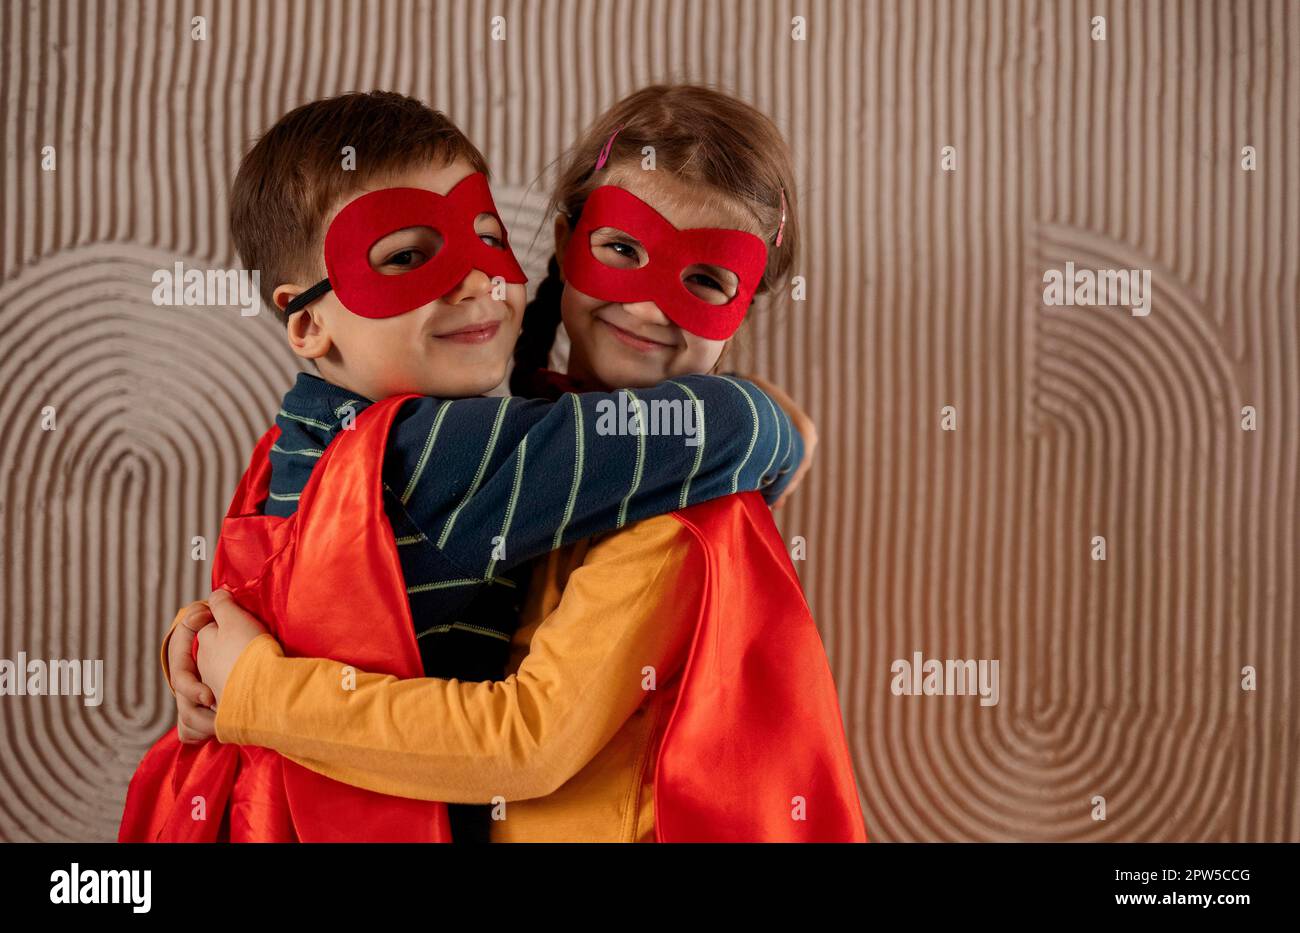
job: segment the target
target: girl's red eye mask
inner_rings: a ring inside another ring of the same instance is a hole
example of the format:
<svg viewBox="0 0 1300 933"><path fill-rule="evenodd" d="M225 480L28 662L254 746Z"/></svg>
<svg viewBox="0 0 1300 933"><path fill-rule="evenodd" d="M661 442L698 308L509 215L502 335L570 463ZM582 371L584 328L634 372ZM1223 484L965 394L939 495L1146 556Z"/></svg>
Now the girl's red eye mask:
<svg viewBox="0 0 1300 933"><path fill-rule="evenodd" d="M681 328L707 339L721 340L731 337L739 327L761 281L767 263L767 247L761 238L747 232L730 229L703 228L679 230L649 205L626 190L615 186L601 186L593 191L583 207L563 263L565 281L584 294L605 301L623 303L651 301ZM638 240L649 256L647 264L638 268L611 268L591 253L591 233L603 227L614 228ZM682 279L685 270L696 264L723 268L738 276L737 293L724 304L713 304L692 293Z"/></svg>
<svg viewBox="0 0 1300 933"><path fill-rule="evenodd" d="M463 179L444 196L419 188L388 188L366 193L351 201L335 216L327 232L323 249L328 278L297 296L285 309L289 315L332 289L346 309L365 318L384 318L396 316L427 304L447 294L474 269L513 284L528 281L509 246L505 225L501 224L503 247L495 247L483 242L474 227L477 217L486 213L499 219L485 175L476 172ZM442 243L434 255L417 268L400 275L383 275L371 266L369 251L383 237L408 227L430 227L438 234Z"/></svg>

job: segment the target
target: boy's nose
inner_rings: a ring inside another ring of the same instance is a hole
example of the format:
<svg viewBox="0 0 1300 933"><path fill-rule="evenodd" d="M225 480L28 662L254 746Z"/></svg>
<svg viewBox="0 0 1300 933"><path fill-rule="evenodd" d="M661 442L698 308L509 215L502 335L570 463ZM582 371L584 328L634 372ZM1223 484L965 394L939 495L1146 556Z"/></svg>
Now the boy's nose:
<svg viewBox="0 0 1300 933"><path fill-rule="evenodd" d="M644 323L665 326L669 326L671 322L655 303L646 301L641 302L625 303L622 306L624 310Z"/></svg>
<svg viewBox="0 0 1300 933"><path fill-rule="evenodd" d="M492 284L491 278L482 270L473 269L443 297L444 301L451 304L483 296L491 292Z"/></svg>

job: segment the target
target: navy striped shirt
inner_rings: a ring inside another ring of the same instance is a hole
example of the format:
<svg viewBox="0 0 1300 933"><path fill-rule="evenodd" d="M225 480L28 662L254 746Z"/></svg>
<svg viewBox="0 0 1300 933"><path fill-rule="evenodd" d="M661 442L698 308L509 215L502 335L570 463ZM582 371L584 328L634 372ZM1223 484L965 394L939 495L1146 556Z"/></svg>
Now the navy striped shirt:
<svg viewBox="0 0 1300 933"><path fill-rule="evenodd" d="M802 456L802 443L783 410L754 384L734 377L691 375L645 389L563 395L556 401L490 397L459 399L417 398L404 403L390 430L383 467L386 510L396 541L426 675L475 680L501 677L518 612L517 584L509 572L531 559L576 540L737 491L761 490L771 501L782 491ZM327 444L371 402L312 374L300 373L276 418L281 434L270 454L272 473L266 514L289 516Z"/></svg>

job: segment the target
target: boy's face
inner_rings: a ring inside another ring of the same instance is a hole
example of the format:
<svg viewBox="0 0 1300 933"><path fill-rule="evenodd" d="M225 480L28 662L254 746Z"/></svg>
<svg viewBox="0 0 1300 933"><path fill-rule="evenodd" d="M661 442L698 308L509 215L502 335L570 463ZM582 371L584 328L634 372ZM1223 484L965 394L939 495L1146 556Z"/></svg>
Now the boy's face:
<svg viewBox="0 0 1300 933"><path fill-rule="evenodd" d="M368 318L348 311L333 290L289 318L289 342L298 355L316 360L323 378L375 400L408 392L434 396L465 397L483 394L502 382L519 333L525 301L525 285L502 283L496 299L490 275L474 268L447 293L416 309L390 317ZM429 227L409 227L386 235L371 246L368 256L370 266L382 275L403 275L420 267L439 251L439 236ZM456 184L475 171L467 162L457 161L447 166L427 165L372 179L366 191L397 187L421 188L445 196ZM490 246L501 246L506 238L498 220L487 213L478 215L474 231ZM277 288L276 300L284 303L312 283ZM341 208L365 192L353 192L334 208L325 221L326 230Z"/></svg>

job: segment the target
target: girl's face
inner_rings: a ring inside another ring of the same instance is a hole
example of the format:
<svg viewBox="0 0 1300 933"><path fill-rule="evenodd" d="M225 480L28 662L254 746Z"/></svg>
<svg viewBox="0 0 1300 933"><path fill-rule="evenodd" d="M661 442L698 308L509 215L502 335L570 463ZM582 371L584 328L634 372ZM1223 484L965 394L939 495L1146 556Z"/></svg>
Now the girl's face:
<svg viewBox="0 0 1300 933"><path fill-rule="evenodd" d="M574 379L614 388L651 386L680 375L707 373L717 368L728 341L711 340L689 333L674 323L652 302L612 303L586 295L566 283L561 300L562 319L571 342L568 373ZM622 163L608 167L602 183L620 186L647 203L677 228L732 228L762 235L754 219L723 196L700 192L699 188L662 171L642 171L637 164ZM592 232L590 247L595 258L615 268L637 268L649 262L645 248L626 232L605 226ZM687 268L682 279L697 297L720 306L736 294L738 282L734 273L717 267L703 265ZM571 228L562 216L556 221L556 256L562 264Z"/></svg>

